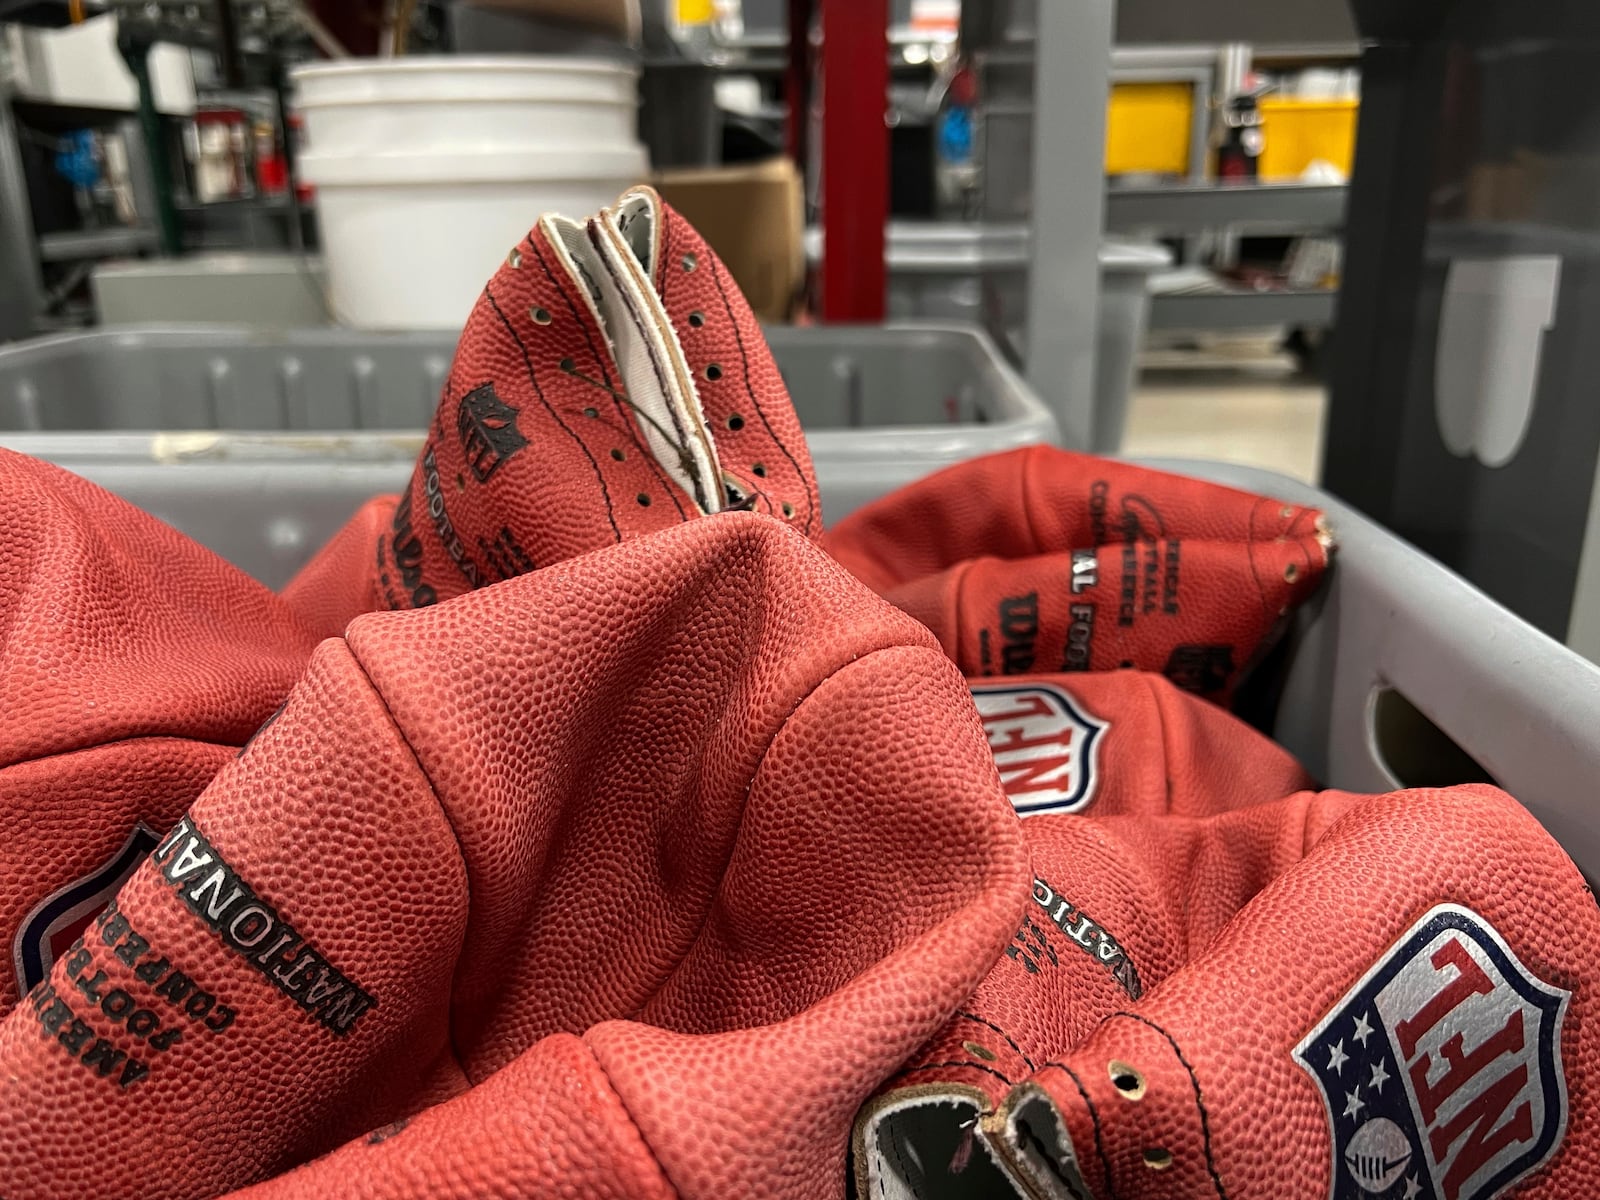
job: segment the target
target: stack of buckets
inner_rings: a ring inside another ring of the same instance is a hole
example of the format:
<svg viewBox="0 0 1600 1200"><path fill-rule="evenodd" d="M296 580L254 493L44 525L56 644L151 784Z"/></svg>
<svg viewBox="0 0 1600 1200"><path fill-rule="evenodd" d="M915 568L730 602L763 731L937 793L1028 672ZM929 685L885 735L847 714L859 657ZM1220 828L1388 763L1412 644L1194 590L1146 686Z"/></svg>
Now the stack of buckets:
<svg viewBox="0 0 1600 1200"><path fill-rule="evenodd" d="M366 330L461 329L487 278L543 211L588 216L647 175L647 154L636 135L637 71L621 62L568 57L499 56L345 60L302 67L293 72L307 143L298 163L302 179L315 187L331 309L339 323Z"/></svg>

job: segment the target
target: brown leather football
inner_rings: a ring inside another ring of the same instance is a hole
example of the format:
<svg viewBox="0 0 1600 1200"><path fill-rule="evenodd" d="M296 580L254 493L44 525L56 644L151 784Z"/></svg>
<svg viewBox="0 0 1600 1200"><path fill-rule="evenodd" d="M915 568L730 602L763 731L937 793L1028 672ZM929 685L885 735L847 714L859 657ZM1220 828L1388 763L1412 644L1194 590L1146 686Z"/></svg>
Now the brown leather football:
<svg viewBox="0 0 1600 1200"><path fill-rule="evenodd" d="M1185 690L1225 702L1292 611L1315 590L1327 566L1332 543L1319 511L1169 473L1042 445L972 459L920 480L854 512L828 532L824 545L863 581L930 627L966 674L976 677L1134 668L1162 673Z"/></svg>
<svg viewBox="0 0 1600 1200"><path fill-rule="evenodd" d="M804 435L758 323L722 263L694 229L650 189L641 186L585 222L545 214L491 278L468 320L409 488L402 495L371 500L283 592L285 599L323 634L336 634L361 611L420 607L702 514L737 508L764 512L813 537L822 531L820 501Z"/></svg>
<svg viewBox="0 0 1600 1200"><path fill-rule="evenodd" d="M7 1200L68 1196L211 1196L291 1169L355 1137L350 1147L267 1188L263 1195L677 1194L710 1197L843 1195L850 1124L861 1101L948 1017L1008 942L1027 899L1027 858L964 680L924 629L870 593L793 529L763 514L723 513L639 538L423 610L367 615L321 646L281 714L220 772L115 898L0 1027L0 1175Z"/></svg>
<svg viewBox="0 0 1600 1200"><path fill-rule="evenodd" d="M0 840L0 1014L41 980L187 806L283 700L307 661L317 640L277 597L231 565L130 504L55 466L0 449L0 694L5 698L0 726L0 810L6 814L6 836ZM10 1195L8 1179L0 1172L0 1194Z"/></svg>

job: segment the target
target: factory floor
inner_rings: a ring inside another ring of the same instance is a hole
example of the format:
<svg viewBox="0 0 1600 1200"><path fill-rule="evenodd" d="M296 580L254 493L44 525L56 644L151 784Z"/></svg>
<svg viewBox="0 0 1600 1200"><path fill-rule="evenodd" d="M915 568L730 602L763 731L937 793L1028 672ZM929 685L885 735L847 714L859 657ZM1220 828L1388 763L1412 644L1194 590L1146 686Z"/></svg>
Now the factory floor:
<svg viewBox="0 0 1600 1200"><path fill-rule="evenodd" d="M1130 410L1122 452L1130 456L1203 458L1237 462L1272 469L1312 483L1317 482L1321 452L1322 418L1327 395L1323 384L1296 373L1291 362L1275 357L1245 364L1180 365L1153 354L1145 356Z"/></svg>

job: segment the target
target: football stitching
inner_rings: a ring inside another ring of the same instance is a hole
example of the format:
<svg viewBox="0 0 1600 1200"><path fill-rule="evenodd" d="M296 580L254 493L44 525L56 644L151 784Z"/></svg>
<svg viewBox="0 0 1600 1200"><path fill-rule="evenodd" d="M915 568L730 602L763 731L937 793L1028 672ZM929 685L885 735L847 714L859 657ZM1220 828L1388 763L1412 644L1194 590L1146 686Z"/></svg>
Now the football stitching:
<svg viewBox="0 0 1600 1200"><path fill-rule="evenodd" d="M1227 1194L1215 1164L1212 1151L1209 1116L1203 1101L1201 1090L1196 1073L1171 1034L1151 1020L1138 1014L1126 1011L1117 1011L1111 1017L1124 1017L1148 1026L1168 1042L1178 1060L1188 1074L1194 1094L1196 1106L1200 1116L1204 1154L1207 1170L1221 1200L1227 1200Z"/></svg>
<svg viewBox="0 0 1600 1200"><path fill-rule="evenodd" d="M912 1178L912 1173L908 1170L900 1140L891 1136L890 1143L899 1175L902 1180L908 1180ZM882 1157L880 1153L880 1162Z"/></svg>
<svg viewBox="0 0 1600 1200"><path fill-rule="evenodd" d="M606 483L596 460L583 440L564 422L554 406L549 403L537 381L535 372L526 346L499 306L490 288L486 286L484 294L501 323L516 343L523 358L529 381L538 399L557 423L579 446L588 460L600 486L606 506L608 519L618 542L622 542L622 534L616 522L612 503Z"/></svg>
<svg viewBox="0 0 1600 1200"><path fill-rule="evenodd" d="M724 287L717 259L713 253L709 258L712 268L712 277L732 329L742 362L745 387L754 408L768 434L794 469L805 492L808 511L804 532L809 536L814 521L816 504L813 499L811 485L791 451L773 429L750 383L750 370L748 353Z"/></svg>
<svg viewBox="0 0 1600 1200"><path fill-rule="evenodd" d="M667 409L674 430L679 440L675 449L684 450L691 444L692 436L690 431L685 429L678 407L671 402L672 392L656 353L654 344L642 320L631 304L624 302L624 314L632 323L647 348L646 357L663 395L668 400ZM699 479L698 474L690 473L696 494L695 499L702 512L710 512L711 495L708 491L708 482ZM626 296L626 286L609 260L602 253L600 261L620 296ZM709 480L709 486L721 489L721 479Z"/></svg>
<svg viewBox="0 0 1600 1200"><path fill-rule="evenodd" d="M596 348L587 326L567 292L562 288L548 266L538 245L529 237L528 243L547 279L561 297L599 367L602 379L609 389L613 380L607 366L608 356L601 354ZM635 421L624 408L620 397L612 394L613 404L628 430L630 438L675 506L681 520L688 519L677 496L677 489L671 485L659 463L640 438Z"/></svg>
<svg viewBox="0 0 1600 1200"><path fill-rule="evenodd" d="M1118 1200L1113 1180L1113 1175L1103 1141L1101 1124L1097 1109L1079 1077L1070 1067L1063 1063L1049 1062L1045 1066L1059 1068L1069 1077L1078 1091L1088 1109L1091 1120L1097 1154L1101 1161L1109 1200Z"/></svg>
<svg viewBox="0 0 1600 1200"><path fill-rule="evenodd" d="M1013 1039L999 1026L966 1010L962 1010L957 1013L958 1017L975 1022L1000 1035L1031 1071L1036 1069L1035 1064Z"/></svg>
<svg viewBox="0 0 1600 1200"><path fill-rule="evenodd" d="M921 1071L940 1069L964 1068L983 1072L995 1076L1009 1087L1013 1085L1013 1081L997 1069L975 1063L963 1061L943 1061L921 1064L906 1068L902 1074L908 1074Z"/></svg>

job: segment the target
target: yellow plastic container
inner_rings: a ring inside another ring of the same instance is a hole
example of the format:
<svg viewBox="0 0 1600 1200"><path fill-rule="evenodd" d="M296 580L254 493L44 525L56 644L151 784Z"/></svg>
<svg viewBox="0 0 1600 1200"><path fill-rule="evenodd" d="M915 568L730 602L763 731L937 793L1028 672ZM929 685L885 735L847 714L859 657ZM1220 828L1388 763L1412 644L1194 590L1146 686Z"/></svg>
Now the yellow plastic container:
<svg viewBox="0 0 1600 1200"><path fill-rule="evenodd" d="M1192 123L1194 119L1195 89L1191 84L1176 83L1120 83L1113 86L1108 109L1106 171L1108 175L1135 173L1188 175Z"/></svg>
<svg viewBox="0 0 1600 1200"><path fill-rule="evenodd" d="M1353 165L1359 102L1355 99L1315 100L1267 96L1259 101L1265 145L1259 161L1259 177L1264 180L1289 180L1298 178L1310 163L1319 159L1330 163L1348 175Z"/></svg>

